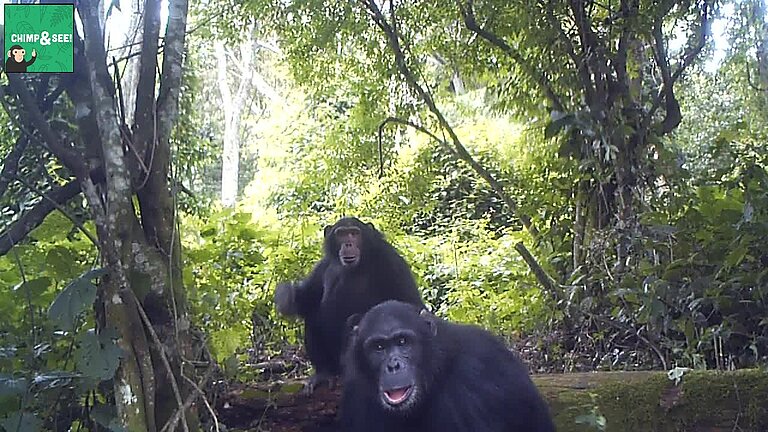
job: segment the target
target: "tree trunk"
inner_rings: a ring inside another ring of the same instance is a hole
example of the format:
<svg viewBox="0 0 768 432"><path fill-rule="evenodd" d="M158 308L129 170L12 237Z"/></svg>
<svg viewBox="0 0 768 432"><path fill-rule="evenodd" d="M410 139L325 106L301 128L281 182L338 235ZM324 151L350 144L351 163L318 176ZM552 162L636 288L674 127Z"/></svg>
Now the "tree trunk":
<svg viewBox="0 0 768 432"><path fill-rule="evenodd" d="M118 61L122 58L126 59L125 69L121 77L121 87L122 91L121 102L122 115L131 122L134 117L136 98L136 91L140 75L139 67L140 63L138 53L144 36L143 29L144 2L141 0L133 0L123 3L123 15L129 15L129 23L126 35L117 45L109 48L116 48L123 47L118 52L119 54Z"/></svg>
<svg viewBox="0 0 768 432"><path fill-rule="evenodd" d="M97 231L97 242L103 266L107 271L100 283L96 305L97 330L104 335L115 329L122 356L113 381L115 402L120 424L128 431L173 431L180 424L185 431L200 429L195 401L201 394L194 369L201 358L201 347L193 341L186 295L181 276L181 250L174 202L169 181L171 131L177 119L188 6L187 0L170 0L162 69L157 97L157 47L160 34L159 0L145 0L140 64L141 75L135 90L135 135L116 111L118 94L110 74L102 27L103 19L98 0L86 0L76 5L84 28L84 38L75 37L75 72L61 79L64 90L79 114L77 136L66 136L52 128L38 103L45 95L34 95L21 75L8 76L11 89L19 98L25 130L36 130L49 150L72 175L69 183L47 195L56 204L63 204L82 191ZM32 228L57 206L44 199L41 205L22 215L10 245L23 240Z"/></svg>
<svg viewBox="0 0 768 432"><path fill-rule="evenodd" d="M767 102L768 100L768 23L766 23L766 0L754 0L754 18L756 25L757 47L756 51L758 75L759 79L759 86Z"/></svg>
<svg viewBox="0 0 768 432"><path fill-rule="evenodd" d="M241 142L241 122L246 98L249 94L254 81L253 72L253 59L258 45L254 36L255 26L251 25L248 31L248 36L240 47L239 68L227 68L227 64L233 64L237 61L232 50L228 50L224 42L219 40L216 44L217 68L219 86L224 112L224 133L222 157L221 190L221 201L223 205L229 207L234 206L239 189L239 155ZM230 81L235 83L234 96L230 86Z"/></svg>

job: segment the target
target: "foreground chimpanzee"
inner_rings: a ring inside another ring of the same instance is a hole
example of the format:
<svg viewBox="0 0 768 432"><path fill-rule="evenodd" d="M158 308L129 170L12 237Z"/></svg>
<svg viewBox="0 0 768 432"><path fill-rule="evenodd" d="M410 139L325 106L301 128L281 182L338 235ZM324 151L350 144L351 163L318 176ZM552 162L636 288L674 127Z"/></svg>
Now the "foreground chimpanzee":
<svg viewBox="0 0 768 432"><path fill-rule="evenodd" d="M341 412L341 425L344 432L382 431L461 432L477 431L488 432L555 432L548 407L538 392L522 362L498 339L486 331L474 326L454 324L438 319L417 306L395 301L389 301L372 308L354 327L346 354ZM349 325L354 325L355 317L351 317Z"/></svg>
<svg viewBox="0 0 768 432"><path fill-rule="evenodd" d="M324 256L317 264L308 278L298 283L282 283L276 288L275 301L277 310L284 315L302 317L305 322L305 344L308 356L315 369L315 374L310 378L305 391L311 393L317 385L325 381L332 384L340 373L340 357L347 334L346 320L352 315L363 313L375 305L390 299L399 300L424 307L409 265L370 223L366 224L353 217L341 218L334 226L325 226Z"/></svg>

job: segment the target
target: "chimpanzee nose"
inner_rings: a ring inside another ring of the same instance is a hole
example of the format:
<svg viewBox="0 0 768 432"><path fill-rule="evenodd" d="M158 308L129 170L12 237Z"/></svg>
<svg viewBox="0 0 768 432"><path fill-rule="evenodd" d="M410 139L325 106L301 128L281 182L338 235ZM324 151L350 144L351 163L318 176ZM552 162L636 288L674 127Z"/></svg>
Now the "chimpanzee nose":
<svg viewBox="0 0 768 432"><path fill-rule="evenodd" d="M387 369L389 373L393 373L397 372L402 368L401 363L399 358L392 358L394 359L390 359L387 365Z"/></svg>

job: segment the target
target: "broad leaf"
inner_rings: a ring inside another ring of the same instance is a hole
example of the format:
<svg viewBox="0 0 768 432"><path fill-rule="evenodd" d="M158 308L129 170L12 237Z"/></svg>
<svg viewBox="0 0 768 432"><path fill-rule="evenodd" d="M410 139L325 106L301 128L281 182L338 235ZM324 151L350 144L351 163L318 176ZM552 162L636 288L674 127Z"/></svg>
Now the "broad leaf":
<svg viewBox="0 0 768 432"><path fill-rule="evenodd" d="M75 322L80 313L91 308L96 297L96 287L92 282L93 279L102 275L106 272L104 269L95 269L87 272L74 280L68 285L64 289L57 297L51 305L48 311L49 318L55 322L64 330L70 331L74 329Z"/></svg>
<svg viewBox="0 0 768 432"><path fill-rule="evenodd" d="M17 412L12 413L4 419L0 420L0 424L6 431L21 432L34 432L41 431L43 423L34 414L30 413L17 411Z"/></svg>
<svg viewBox="0 0 768 432"><path fill-rule="evenodd" d="M117 416L117 411L115 405L109 405L97 404L90 411L91 418L97 423L114 432L122 432L126 430L121 424Z"/></svg>
<svg viewBox="0 0 768 432"><path fill-rule="evenodd" d="M27 380L24 378L15 378L11 376L3 374L4 375L0 375L0 397L9 396L16 396L24 394L27 388Z"/></svg>
<svg viewBox="0 0 768 432"><path fill-rule="evenodd" d="M33 299L43 294L50 287L51 283L51 279L47 277L43 277L39 278L33 279L27 281L20 284L15 287L16 295L20 295L25 296L29 293L29 294Z"/></svg>
<svg viewBox="0 0 768 432"><path fill-rule="evenodd" d="M46 255L46 266L50 275L60 280L70 278L74 276L73 272L75 267L71 264L74 258L71 250L61 246L54 246Z"/></svg>
<svg viewBox="0 0 768 432"><path fill-rule="evenodd" d="M80 345L77 351L77 369L86 376L100 380L106 380L112 378L119 364L120 359L122 356L121 350L113 340L117 338L115 332L106 330L97 335L92 328L78 337Z"/></svg>

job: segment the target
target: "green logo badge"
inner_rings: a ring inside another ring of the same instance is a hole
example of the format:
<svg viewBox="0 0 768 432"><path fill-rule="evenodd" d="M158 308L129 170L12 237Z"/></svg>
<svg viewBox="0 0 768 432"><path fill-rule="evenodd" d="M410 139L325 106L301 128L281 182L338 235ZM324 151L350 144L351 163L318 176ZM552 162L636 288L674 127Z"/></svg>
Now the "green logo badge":
<svg viewBox="0 0 768 432"><path fill-rule="evenodd" d="M66 73L73 72L74 54L74 4L4 4L4 11L5 26L4 31L4 51L3 68L6 73L42 72L53 73Z"/></svg>

